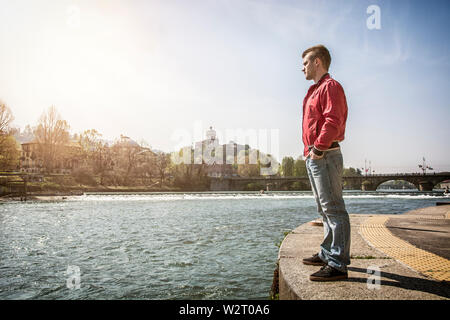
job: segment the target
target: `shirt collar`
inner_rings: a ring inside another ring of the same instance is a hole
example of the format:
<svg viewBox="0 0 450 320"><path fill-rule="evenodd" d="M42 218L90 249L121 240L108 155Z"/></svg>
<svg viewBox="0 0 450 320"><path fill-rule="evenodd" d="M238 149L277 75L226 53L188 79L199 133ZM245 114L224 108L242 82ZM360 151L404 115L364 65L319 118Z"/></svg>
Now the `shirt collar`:
<svg viewBox="0 0 450 320"><path fill-rule="evenodd" d="M318 82L310 86L309 90L314 90L326 79L330 78L330 77L329 73L325 73L320 79Z"/></svg>
<svg viewBox="0 0 450 320"><path fill-rule="evenodd" d="M330 76L328 72L326 73L325 73L315 85L318 86L326 79L330 78Z"/></svg>

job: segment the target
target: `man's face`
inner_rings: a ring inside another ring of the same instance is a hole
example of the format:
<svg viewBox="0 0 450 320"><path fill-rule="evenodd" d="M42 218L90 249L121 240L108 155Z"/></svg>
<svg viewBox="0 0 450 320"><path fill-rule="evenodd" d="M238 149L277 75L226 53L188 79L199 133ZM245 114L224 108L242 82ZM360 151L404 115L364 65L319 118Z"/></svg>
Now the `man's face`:
<svg viewBox="0 0 450 320"><path fill-rule="evenodd" d="M313 80L316 74L317 67L316 67L312 58L311 59L312 52L309 52L303 59L303 67L302 71L304 72L306 80Z"/></svg>

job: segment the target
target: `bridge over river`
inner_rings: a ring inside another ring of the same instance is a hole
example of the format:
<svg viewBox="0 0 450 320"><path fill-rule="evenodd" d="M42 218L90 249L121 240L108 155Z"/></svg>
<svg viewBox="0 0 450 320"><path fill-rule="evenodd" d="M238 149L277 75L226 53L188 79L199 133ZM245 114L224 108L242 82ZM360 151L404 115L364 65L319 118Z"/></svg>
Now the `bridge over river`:
<svg viewBox="0 0 450 320"><path fill-rule="evenodd" d="M376 174L364 176L343 177L343 181L351 185L358 185L362 191L375 191L382 183L393 180L403 180L414 184L419 191L432 191L437 184L450 179L450 172L440 172L442 173L424 174L403 173L401 174ZM256 183L261 185L266 190L285 190L290 185L295 182L300 182L310 188L309 180L307 176L299 177L262 176L258 177L229 177L211 178L210 191L221 191L244 190L249 183Z"/></svg>

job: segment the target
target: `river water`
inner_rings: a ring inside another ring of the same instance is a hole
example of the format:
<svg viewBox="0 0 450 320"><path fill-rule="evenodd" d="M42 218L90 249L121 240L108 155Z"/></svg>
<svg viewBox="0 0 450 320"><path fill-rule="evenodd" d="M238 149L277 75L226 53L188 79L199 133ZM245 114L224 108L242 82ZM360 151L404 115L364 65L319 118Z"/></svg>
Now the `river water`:
<svg viewBox="0 0 450 320"><path fill-rule="evenodd" d="M180 193L125 195L87 195L68 198L62 201L36 202L38 201L0 203L0 299L268 299L278 252L277 244L284 238L283 233L318 217L312 192L274 192L265 194L228 192L224 193ZM406 192L373 192L345 191L344 198L349 213L399 214L418 208L435 205L436 201L445 200L440 193Z"/></svg>

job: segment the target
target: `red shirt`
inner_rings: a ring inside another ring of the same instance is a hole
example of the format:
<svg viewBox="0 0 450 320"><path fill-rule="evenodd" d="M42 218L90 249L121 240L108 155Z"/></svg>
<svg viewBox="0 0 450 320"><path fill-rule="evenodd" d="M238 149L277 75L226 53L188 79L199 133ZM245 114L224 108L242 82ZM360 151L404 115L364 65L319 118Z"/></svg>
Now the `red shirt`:
<svg viewBox="0 0 450 320"><path fill-rule="evenodd" d="M308 155L309 151L308 147L313 145L317 149L323 151L327 150L334 141L340 141L344 140L346 122L348 109L345 94L342 86L327 73L315 84L310 87L303 101L303 106L302 137L304 145L304 156Z"/></svg>

